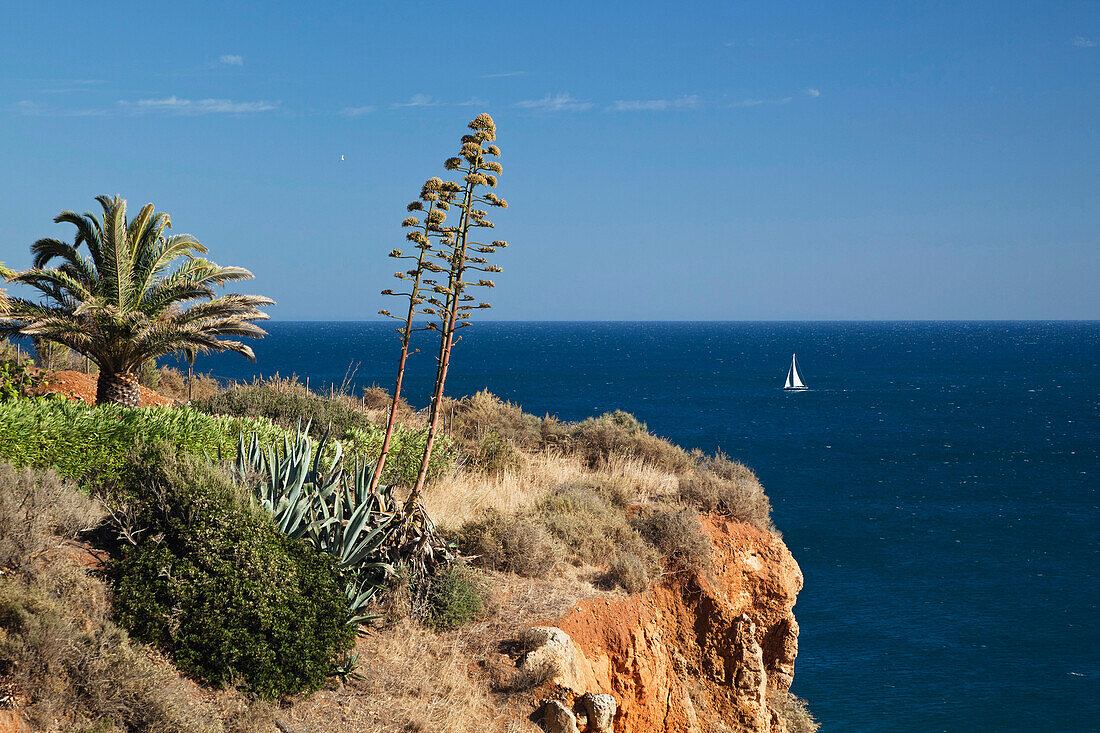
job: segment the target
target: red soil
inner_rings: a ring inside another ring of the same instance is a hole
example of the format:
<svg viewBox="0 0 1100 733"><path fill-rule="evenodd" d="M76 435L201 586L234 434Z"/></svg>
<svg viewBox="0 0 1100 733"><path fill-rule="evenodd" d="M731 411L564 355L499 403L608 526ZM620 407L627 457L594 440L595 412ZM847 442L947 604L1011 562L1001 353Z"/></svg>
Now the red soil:
<svg viewBox="0 0 1100 733"><path fill-rule="evenodd" d="M47 386L40 390L42 394L59 394L69 399L77 399L94 406L96 396L97 376L74 371L61 371L47 375ZM175 403L171 400L141 385L140 390L142 406L170 406Z"/></svg>

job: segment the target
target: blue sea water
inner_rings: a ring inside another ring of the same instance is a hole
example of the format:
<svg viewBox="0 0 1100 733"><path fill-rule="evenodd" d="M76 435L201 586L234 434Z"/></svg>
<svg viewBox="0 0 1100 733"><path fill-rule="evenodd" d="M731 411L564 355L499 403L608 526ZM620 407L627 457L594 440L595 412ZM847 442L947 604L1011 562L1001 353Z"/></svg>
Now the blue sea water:
<svg viewBox="0 0 1100 733"><path fill-rule="evenodd" d="M773 503L775 518L807 581L795 609L802 631L794 691L807 700L828 731L1100 731L1100 620L1096 582L1100 556L1097 489L1100 484L1100 322L852 323L499 323L475 323L455 350L448 392L457 396L486 388L532 412L574 420L620 408L634 413L655 431L686 447L725 451L756 469ZM235 378L280 372L309 378L312 385L341 382L355 363L354 384L390 386L398 347L391 325L379 323L272 323L269 337L256 345L257 365L232 355L200 358L196 368ZM409 397L418 407L426 401L434 365L430 343L411 362ZM792 352L796 352L809 392L788 394L781 389Z"/></svg>

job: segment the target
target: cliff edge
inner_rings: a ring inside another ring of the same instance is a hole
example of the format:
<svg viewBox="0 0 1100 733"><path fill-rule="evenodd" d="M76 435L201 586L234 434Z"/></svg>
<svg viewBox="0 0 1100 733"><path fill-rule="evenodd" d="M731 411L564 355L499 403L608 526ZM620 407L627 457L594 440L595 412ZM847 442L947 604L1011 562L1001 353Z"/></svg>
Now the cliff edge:
<svg viewBox="0 0 1100 733"><path fill-rule="evenodd" d="M519 661L520 668L534 674L537 666L555 660L541 714L534 717L549 733L608 733L682 733L717 730L781 733L788 729L769 701L769 691L785 692L792 682L798 645L798 626L792 610L804 579L791 553L777 536L742 523L706 514L701 521L712 542L713 572L708 575L688 571L668 573L648 591L623 598L582 600L553 627L536 627L526 640L531 648ZM609 721L599 721L592 701L614 709Z"/></svg>

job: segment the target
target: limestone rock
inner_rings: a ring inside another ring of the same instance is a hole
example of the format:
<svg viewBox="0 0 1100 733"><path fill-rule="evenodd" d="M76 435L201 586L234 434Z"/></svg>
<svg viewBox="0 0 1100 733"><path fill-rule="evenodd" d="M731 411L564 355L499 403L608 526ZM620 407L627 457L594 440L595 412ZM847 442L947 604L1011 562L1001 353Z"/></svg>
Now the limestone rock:
<svg viewBox="0 0 1100 733"><path fill-rule="evenodd" d="M547 733L579 733L576 717L573 712L558 701L552 700L545 704L543 712L543 726Z"/></svg>
<svg viewBox="0 0 1100 733"><path fill-rule="evenodd" d="M738 706L751 730L766 731L769 727L770 717L766 702L767 677L765 671L763 654L756 637L756 625L747 614L741 614L736 620L733 628L735 676L734 680L735 696Z"/></svg>
<svg viewBox="0 0 1100 733"><path fill-rule="evenodd" d="M548 680L557 685L578 695L595 687L591 667L581 651L573 642L567 633L556 627L534 627L527 630L522 640L528 650L519 663L518 668L520 674L530 680L544 681Z"/></svg>
<svg viewBox="0 0 1100 733"><path fill-rule="evenodd" d="M588 724L587 733L613 733L613 724L617 707L614 697L608 694L601 694L587 693L581 698L587 711Z"/></svg>

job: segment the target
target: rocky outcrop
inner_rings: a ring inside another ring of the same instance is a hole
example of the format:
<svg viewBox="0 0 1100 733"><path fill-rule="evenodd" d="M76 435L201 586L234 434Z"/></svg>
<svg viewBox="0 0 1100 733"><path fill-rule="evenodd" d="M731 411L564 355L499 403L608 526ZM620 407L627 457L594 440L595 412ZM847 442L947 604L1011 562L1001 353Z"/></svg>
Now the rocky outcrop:
<svg viewBox="0 0 1100 733"><path fill-rule="evenodd" d="M787 690L793 677L799 627L791 611L803 581L799 567L780 538L745 524L716 517L703 517L703 525L712 540L714 567L713 574L671 573L659 586L623 599L582 601L554 627L537 627L532 638L542 641L520 661L520 668L547 665L557 694L544 705L543 722L546 730L558 729L591 733L613 730L619 733L687 733L714 730L785 733L785 726L767 703L767 689Z"/></svg>

